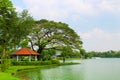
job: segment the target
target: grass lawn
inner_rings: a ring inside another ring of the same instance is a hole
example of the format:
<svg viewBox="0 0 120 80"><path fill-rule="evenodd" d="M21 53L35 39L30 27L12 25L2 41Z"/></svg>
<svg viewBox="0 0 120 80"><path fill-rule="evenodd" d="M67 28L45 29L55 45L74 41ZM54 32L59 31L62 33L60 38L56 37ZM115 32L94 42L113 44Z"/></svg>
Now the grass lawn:
<svg viewBox="0 0 120 80"><path fill-rule="evenodd" d="M11 73L0 72L0 80L20 80L14 76L11 75Z"/></svg>
<svg viewBox="0 0 120 80"><path fill-rule="evenodd" d="M16 76L11 74L16 74L17 71L20 70L28 69L33 68L38 68L38 66L10 66L5 72L1 72L0 70L0 80L20 80L19 78L15 77Z"/></svg>

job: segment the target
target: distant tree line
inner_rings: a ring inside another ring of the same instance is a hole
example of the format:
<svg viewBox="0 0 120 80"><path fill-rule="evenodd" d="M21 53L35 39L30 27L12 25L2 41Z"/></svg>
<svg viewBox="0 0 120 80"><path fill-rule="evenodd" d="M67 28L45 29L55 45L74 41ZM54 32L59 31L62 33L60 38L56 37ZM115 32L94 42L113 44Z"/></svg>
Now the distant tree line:
<svg viewBox="0 0 120 80"><path fill-rule="evenodd" d="M111 51L101 52L94 52L96 51L87 52L85 55L86 58L98 57L105 58L120 58L120 51L116 51L110 50Z"/></svg>

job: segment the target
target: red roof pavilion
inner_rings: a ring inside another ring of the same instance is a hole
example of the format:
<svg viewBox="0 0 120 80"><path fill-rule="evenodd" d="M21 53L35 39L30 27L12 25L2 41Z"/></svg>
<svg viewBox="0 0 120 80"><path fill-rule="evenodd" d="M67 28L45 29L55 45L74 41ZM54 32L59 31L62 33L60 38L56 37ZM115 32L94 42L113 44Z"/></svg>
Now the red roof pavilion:
<svg viewBox="0 0 120 80"><path fill-rule="evenodd" d="M25 56L32 55L36 55L34 56L40 55L40 54L36 52L31 50L32 49L27 48L23 48L21 49L16 51L10 54L12 56L17 56L18 55L23 56L21 55Z"/></svg>

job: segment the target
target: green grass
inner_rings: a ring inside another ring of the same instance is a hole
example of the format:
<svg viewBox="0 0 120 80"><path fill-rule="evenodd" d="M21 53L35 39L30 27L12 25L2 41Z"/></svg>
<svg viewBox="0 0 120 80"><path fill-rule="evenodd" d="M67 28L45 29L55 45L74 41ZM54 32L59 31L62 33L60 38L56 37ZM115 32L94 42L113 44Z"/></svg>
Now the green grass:
<svg viewBox="0 0 120 80"><path fill-rule="evenodd" d="M10 73L0 72L0 80L21 80L17 78L16 77L11 75Z"/></svg>
<svg viewBox="0 0 120 80"><path fill-rule="evenodd" d="M15 76L17 71L21 70L34 68L38 68L38 66L10 66L5 72L1 72L0 70L0 80L21 80Z"/></svg>
<svg viewBox="0 0 120 80"><path fill-rule="evenodd" d="M6 72L9 73L14 73L21 70L34 68L38 68L40 66L10 66L7 70Z"/></svg>
<svg viewBox="0 0 120 80"><path fill-rule="evenodd" d="M34 69L40 69L38 68L42 69L47 68L51 68L56 66L58 65L53 65L55 64L51 65L47 65L35 66L10 66L5 72L1 72L0 70L0 80L20 80L20 79L16 77L17 71L27 70Z"/></svg>

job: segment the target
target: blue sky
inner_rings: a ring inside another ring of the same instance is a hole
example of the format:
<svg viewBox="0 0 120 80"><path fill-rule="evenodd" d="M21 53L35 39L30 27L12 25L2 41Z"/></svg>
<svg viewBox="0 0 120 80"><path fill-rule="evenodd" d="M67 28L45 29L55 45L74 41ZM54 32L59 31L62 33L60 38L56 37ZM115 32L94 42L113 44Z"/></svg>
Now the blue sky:
<svg viewBox="0 0 120 80"><path fill-rule="evenodd" d="M66 23L79 34L83 42L83 47L88 51L101 51L116 50L120 50L120 0L11 0L16 8L16 10L20 12L24 9L28 9L29 13L36 19L40 20L41 19L47 19L51 20L64 22Z"/></svg>

